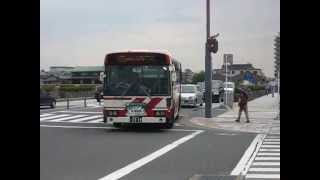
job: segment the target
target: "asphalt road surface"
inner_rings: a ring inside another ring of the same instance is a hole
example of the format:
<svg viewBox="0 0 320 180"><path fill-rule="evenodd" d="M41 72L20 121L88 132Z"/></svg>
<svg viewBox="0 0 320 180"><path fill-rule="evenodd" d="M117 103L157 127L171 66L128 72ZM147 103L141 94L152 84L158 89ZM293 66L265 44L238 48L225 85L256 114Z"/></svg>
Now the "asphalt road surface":
<svg viewBox="0 0 320 180"><path fill-rule="evenodd" d="M181 108L181 116L173 129L167 130L154 127L130 127L122 129L117 129L102 123L101 111L102 107L96 104L86 108L78 107L73 107L69 110L63 109L48 109L44 108L40 109L40 179L45 180L69 180L116 179L139 180L149 179L156 180L171 180L189 179L195 175L229 175L238 163L244 153L252 141L256 136L256 134L231 132L194 126L188 121L193 117L200 116L204 111L201 107L195 108ZM224 111L221 107L215 106L213 113L215 116Z"/></svg>

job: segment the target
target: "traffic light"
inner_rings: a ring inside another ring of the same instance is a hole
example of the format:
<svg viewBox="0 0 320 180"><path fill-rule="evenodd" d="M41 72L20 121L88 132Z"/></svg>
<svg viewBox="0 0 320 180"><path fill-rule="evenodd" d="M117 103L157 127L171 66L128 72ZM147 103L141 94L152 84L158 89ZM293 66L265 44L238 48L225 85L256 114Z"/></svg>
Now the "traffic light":
<svg viewBox="0 0 320 180"><path fill-rule="evenodd" d="M218 42L216 38L217 36L218 35L210 37L207 41L207 47L209 51L209 52L216 53L217 53L218 49Z"/></svg>

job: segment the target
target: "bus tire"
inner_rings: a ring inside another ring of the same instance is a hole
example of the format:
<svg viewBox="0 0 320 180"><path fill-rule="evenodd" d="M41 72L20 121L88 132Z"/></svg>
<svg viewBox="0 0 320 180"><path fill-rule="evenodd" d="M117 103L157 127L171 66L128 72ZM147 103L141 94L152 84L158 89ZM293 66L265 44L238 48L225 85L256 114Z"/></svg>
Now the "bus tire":
<svg viewBox="0 0 320 180"><path fill-rule="evenodd" d="M164 124L164 127L167 129L171 129L173 127L174 123L172 122L168 122Z"/></svg>
<svg viewBox="0 0 320 180"><path fill-rule="evenodd" d="M168 119L166 123L165 122L164 126L166 129L171 129L173 127L175 119L174 113L173 113L170 119Z"/></svg>

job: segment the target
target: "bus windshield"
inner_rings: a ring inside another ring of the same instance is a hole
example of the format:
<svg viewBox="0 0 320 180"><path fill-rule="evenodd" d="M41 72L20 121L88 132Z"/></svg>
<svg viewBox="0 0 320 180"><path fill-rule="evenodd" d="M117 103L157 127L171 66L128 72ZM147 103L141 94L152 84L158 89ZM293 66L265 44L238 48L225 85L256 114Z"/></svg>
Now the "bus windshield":
<svg viewBox="0 0 320 180"><path fill-rule="evenodd" d="M180 86L182 87L181 92L184 93L195 93L196 91L196 90L195 86Z"/></svg>
<svg viewBox="0 0 320 180"><path fill-rule="evenodd" d="M112 65L106 67L106 75L104 93L105 96L168 96L170 91L169 90L169 71L168 66L164 65L163 66L155 65Z"/></svg>

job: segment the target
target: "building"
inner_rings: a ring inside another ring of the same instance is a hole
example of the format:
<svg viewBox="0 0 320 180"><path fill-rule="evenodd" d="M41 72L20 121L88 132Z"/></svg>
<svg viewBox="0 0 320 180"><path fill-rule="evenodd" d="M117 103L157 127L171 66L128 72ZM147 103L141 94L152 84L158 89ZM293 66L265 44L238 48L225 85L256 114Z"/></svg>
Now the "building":
<svg viewBox="0 0 320 180"><path fill-rule="evenodd" d="M43 70L41 70L40 73L40 85L45 84L61 84L60 81L59 77L57 77L57 76Z"/></svg>
<svg viewBox="0 0 320 180"><path fill-rule="evenodd" d="M266 80L266 78L264 74L261 69L253 67L253 65L249 63L247 64L233 64L227 65L227 73L226 72L225 65L223 64L221 68L222 69L214 69L213 72L213 78L214 80L218 80L225 81L225 76L227 75L228 80L237 84L246 81L256 85L261 85L265 84Z"/></svg>
<svg viewBox="0 0 320 180"><path fill-rule="evenodd" d="M274 77L277 78L281 75L279 75L280 69L280 33L275 37L274 42L275 42L274 45L274 50L275 52L274 51L275 58L274 56L275 62L274 60L275 66Z"/></svg>
<svg viewBox="0 0 320 180"><path fill-rule="evenodd" d="M100 81L100 73L105 71L103 66L77 66L79 67L74 67L71 71L71 80L72 84L99 84L103 83Z"/></svg>
<svg viewBox="0 0 320 180"><path fill-rule="evenodd" d="M185 69L184 73L183 71L182 74L182 83L187 84L192 83L193 78L194 74L191 69Z"/></svg>

